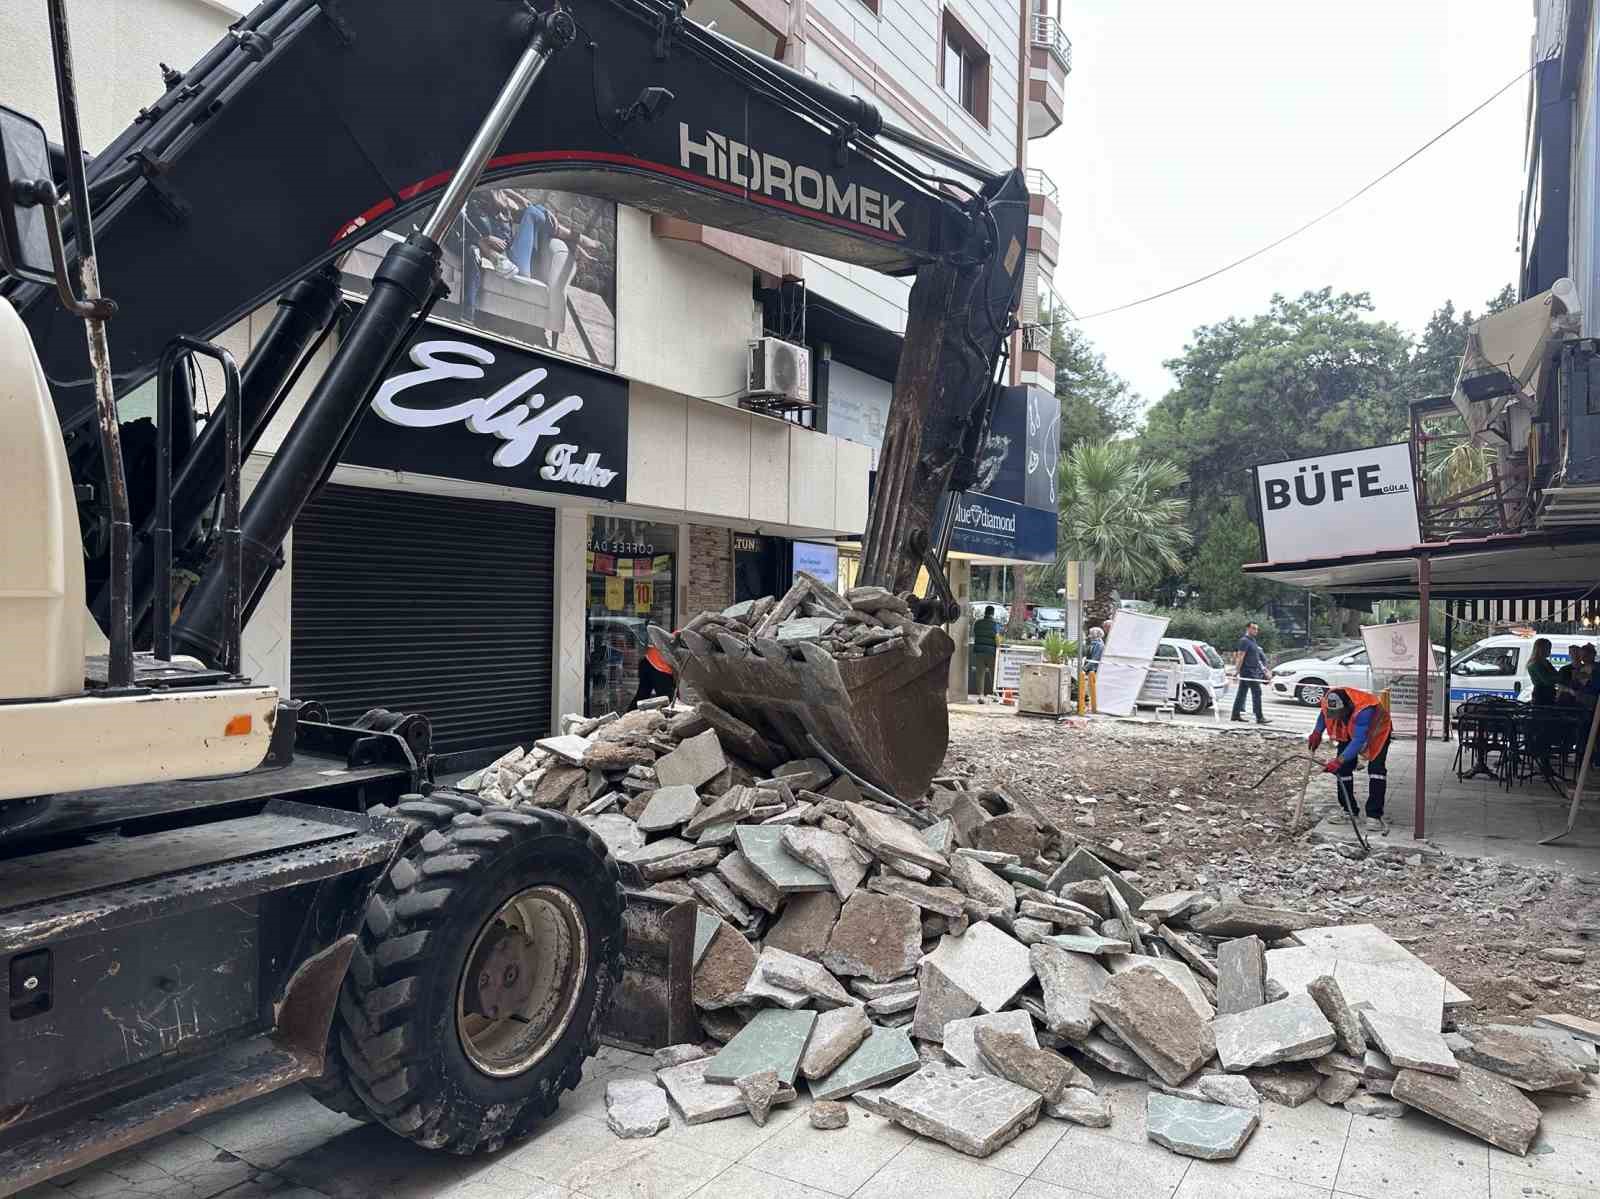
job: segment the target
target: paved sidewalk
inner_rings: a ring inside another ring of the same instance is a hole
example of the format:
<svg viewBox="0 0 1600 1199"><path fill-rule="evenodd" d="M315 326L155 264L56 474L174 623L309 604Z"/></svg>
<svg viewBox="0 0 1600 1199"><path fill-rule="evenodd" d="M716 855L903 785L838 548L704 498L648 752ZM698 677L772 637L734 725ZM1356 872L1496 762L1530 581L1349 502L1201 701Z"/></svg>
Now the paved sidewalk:
<svg viewBox="0 0 1600 1199"><path fill-rule="evenodd" d="M648 1076L649 1058L608 1049L590 1064L584 1085L564 1098L558 1115L530 1140L485 1159L466 1159L419 1150L381 1129L329 1113L298 1088L251 1103L24 1194L26 1199L144 1199L568 1199L839 1199L843 1197L959 1199L1334 1199L1600 1199L1600 1100L1560 1099L1547 1102L1539 1138L1526 1159L1503 1153L1413 1111L1393 1122L1355 1117L1313 1099L1295 1109L1264 1102L1262 1124L1235 1163L1205 1163L1174 1155L1145 1139L1143 1084L1096 1075L1116 1114L1110 1129L1092 1130L1045 1118L1011 1144L982 1162L919 1138L851 1103L847 1129L819 1132L808 1125L806 1098L773 1111L765 1128L741 1117L687 1128L678 1121L653 1139L619 1140L605 1127L604 1091L607 1078Z"/></svg>

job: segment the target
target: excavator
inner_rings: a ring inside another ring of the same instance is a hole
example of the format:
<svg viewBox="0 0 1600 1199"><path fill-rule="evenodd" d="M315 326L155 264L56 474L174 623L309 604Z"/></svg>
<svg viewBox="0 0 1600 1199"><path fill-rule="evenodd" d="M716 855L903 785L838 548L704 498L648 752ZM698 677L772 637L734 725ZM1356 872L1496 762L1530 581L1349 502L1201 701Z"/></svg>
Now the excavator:
<svg viewBox="0 0 1600 1199"><path fill-rule="evenodd" d="M63 145L53 147L32 117L0 108L0 718L0 1194L11 1194L250 1098L302 1082L325 1104L426 1146L458 1153L490 1151L533 1130L573 1085L622 1005L636 937L653 910L586 826L554 810L492 805L434 782L427 714L375 710L341 725L312 697L288 697L243 675L240 632L276 570L295 518L326 482L383 379L442 295L442 241L478 184L514 177L713 225L890 273L913 276L906 333L865 533L860 580L909 597L918 623L901 650L854 664L787 650L689 657L697 689L780 741L805 736L883 791L916 798L940 764L948 735L942 694L956 609L944 572L953 497L973 485L1021 296L1029 198L1020 171L995 173L886 120L875 106L737 44L692 19L678 0L264 0L186 72L162 67L165 87L106 148L83 153L66 0L47 1ZM632 1037L682 1035L686 942L678 921L661 971L673 986L632 999ZM239 468L321 345L337 345L246 503ZM156 380L153 469L130 470L116 398ZM379 229L396 233L361 305L341 294L338 262ZM211 358L226 380L220 409L200 427L188 383L195 357ZM272 302L276 312L242 365L212 339ZM198 563L194 585L175 596L176 556Z"/></svg>

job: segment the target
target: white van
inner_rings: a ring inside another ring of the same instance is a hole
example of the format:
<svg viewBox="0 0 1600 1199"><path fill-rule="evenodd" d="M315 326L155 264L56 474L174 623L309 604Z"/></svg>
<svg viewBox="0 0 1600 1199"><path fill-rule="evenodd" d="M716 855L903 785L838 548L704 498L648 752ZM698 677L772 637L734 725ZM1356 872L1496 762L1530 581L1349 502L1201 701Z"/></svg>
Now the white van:
<svg viewBox="0 0 1600 1199"><path fill-rule="evenodd" d="M1527 669L1536 636L1498 635L1481 640L1462 652L1451 664L1450 698L1453 703L1486 695L1530 701L1532 688ZM1551 660L1558 668L1567 664L1573 647L1580 644L1600 645L1600 638L1585 636L1546 634L1551 644Z"/></svg>

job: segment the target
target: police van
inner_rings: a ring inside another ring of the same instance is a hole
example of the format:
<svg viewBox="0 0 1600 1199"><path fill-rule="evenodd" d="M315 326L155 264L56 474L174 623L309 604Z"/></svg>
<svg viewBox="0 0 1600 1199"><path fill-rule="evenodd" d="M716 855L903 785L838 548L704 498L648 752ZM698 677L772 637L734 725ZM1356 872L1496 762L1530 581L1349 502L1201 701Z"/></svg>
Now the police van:
<svg viewBox="0 0 1600 1199"><path fill-rule="evenodd" d="M1498 635L1481 640L1462 652L1451 664L1450 697L1452 702L1487 696L1530 700L1532 687L1527 668L1536 636L1514 635ZM1559 668L1568 664L1573 647L1582 644L1600 645L1600 637L1548 634L1551 645L1551 661Z"/></svg>

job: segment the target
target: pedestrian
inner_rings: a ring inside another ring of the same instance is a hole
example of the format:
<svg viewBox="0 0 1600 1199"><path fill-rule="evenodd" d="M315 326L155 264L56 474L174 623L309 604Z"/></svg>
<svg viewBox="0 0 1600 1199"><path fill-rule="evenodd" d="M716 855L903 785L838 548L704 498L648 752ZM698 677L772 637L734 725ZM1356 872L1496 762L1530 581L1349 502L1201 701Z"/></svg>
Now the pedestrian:
<svg viewBox="0 0 1600 1199"><path fill-rule="evenodd" d="M647 642L647 649L640 659L638 669L639 682L635 697L629 707L630 711L636 708L640 702L648 698L664 696L671 700L676 694L676 677L672 666L664 654L651 642Z"/></svg>
<svg viewBox="0 0 1600 1199"><path fill-rule="evenodd" d="M1541 637L1534 641L1527 669L1532 687L1532 701L1533 705L1546 706L1554 704L1560 672L1551 659L1552 644L1548 638Z"/></svg>
<svg viewBox="0 0 1600 1199"><path fill-rule="evenodd" d="M994 618L995 608L991 604L984 608L984 615L973 625L973 659L976 675L979 704L987 703L994 689L997 651L1001 640L1000 627Z"/></svg>
<svg viewBox="0 0 1600 1199"><path fill-rule="evenodd" d="M1263 714L1262 697L1262 684L1267 680L1268 674L1265 654L1258 642L1259 625L1253 621L1248 623L1238 644L1234 662L1239 686L1234 698L1231 720L1240 722L1244 719L1242 715L1247 691L1251 699L1257 724L1271 723Z"/></svg>
<svg viewBox="0 0 1600 1199"><path fill-rule="evenodd" d="M1385 819L1386 759L1392 732L1392 721L1379 696L1351 687L1329 689L1324 694L1316 724L1308 739L1308 748L1315 753L1325 732L1335 741L1338 754L1324 765L1323 770L1336 776L1336 792L1342 809L1351 823L1365 829L1365 820L1376 820L1386 836L1389 830ZM1369 781L1365 818L1355 803L1353 776L1359 759L1366 760Z"/></svg>
<svg viewBox="0 0 1600 1199"><path fill-rule="evenodd" d="M1085 673L1096 673L1105 647L1104 632L1100 625L1090 626L1088 633L1088 644L1085 651Z"/></svg>

